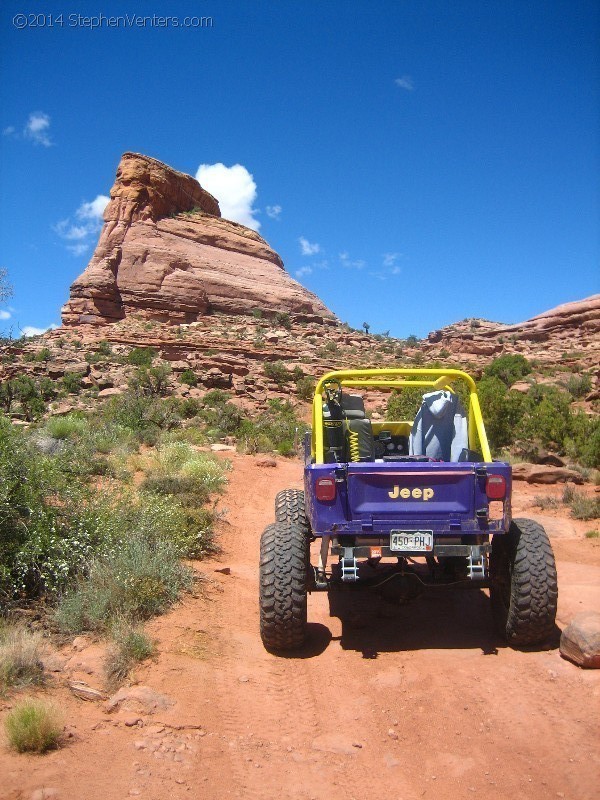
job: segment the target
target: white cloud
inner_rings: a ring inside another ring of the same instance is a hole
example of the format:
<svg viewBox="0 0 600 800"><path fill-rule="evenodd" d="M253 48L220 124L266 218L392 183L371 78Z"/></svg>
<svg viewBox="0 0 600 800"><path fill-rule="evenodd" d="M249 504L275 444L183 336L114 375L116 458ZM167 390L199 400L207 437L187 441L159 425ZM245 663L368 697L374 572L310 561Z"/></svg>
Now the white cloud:
<svg viewBox="0 0 600 800"><path fill-rule="evenodd" d="M91 220L98 221L102 220L104 211L110 200L110 198L104 195L97 195L95 199L89 202L83 202L76 212L76 216L80 219L85 220Z"/></svg>
<svg viewBox="0 0 600 800"><path fill-rule="evenodd" d="M407 75L404 75L400 77L395 79L394 83L399 87L405 90L410 91L414 91L414 82L411 76Z"/></svg>
<svg viewBox="0 0 600 800"><path fill-rule="evenodd" d="M10 311L6 310L0 310L0 320L7 320L11 318L11 314Z"/></svg>
<svg viewBox="0 0 600 800"><path fill-rule="evenodd" d="M393 275L397 275L401 273L402 272L401 267L397 266L393 266L390 272Z"/></svg>
<svg viewBox="0 0 600 800"><path fill-rule="evenodd" d="M366 266L366 262L360 259L354 260L351 259L348 252L344 251L339 254L340 264L345 268L358 269L362 269Z"/></svg>
<svg viewBox="0 0 600 800"><path fill-rule="evenodd" d="M23 131L25 137L31 139L34 143L49 147L53 144L49 136L50 120L49 115L44 112L39 111L30 114L27 122Z"/></svg>
<svg viewBox="0 0 600 800"><path fill-rule="evenodd" d="M279 219L283 208L279 205L275 205L271 206L267 205L266 208L266 212L267 216L273 219Z"/></svg>
<svg viewBox="0 0 600 800"><path fill-rule="evenodd" d="M255 217L257 211L253 206L257 193L257 187L252 175L243 165L239 163L227 168L222 162L213 164L201 164L196 173L196 178L205 189L217 198L219 202L221 213L224 218L237 222L257 231L260 229L261 224Z"/></svg>
<svg viewBox="0 0 600 800"><path fill-rule="evenodd" d="M23 335L26 337L31 337L40 335L48 331L48 330L52 330L58 327L57 325L53 324L44 328L40 328L33 326L25 326L22 330Z"/></svg>
<svg viewBox="0 0 600 800"><path fill-rule="evenodd" d="M101 229L104 210L109 202L109 197L102 195L98 195L91 201L84 201L74 212L75 221L70 217L60 221L52 228L65 241L75 243L66 245L67 249L75 256L79 256L86 252Z"/></svg>
<svg viewBox="0 0 600 800"><path fill-rule="evenodd" d="M16 134L16 129L13 125L5 127L2 131L2 135L7 136L15 136Z"/></svg>
<svg viewBox="0 0 600 800"><path fill-rule="evenodd" d="M305 237L300 237L299 240L302 255L309 256L319 253L321 249L319 243L312 243L308 241Z"/></svg>
<svg viewBox="0 0 600 800"><path fill-rule="evenodd" d="M385 253L383 256L383 266L387 268L392 267L395 265L400 255L399 253Z"/></svg>
<svg viewBox="0 0 600 800"><path fill-rule="evenodd" d="M304 266L295 271L295 276L298 278L302 278L303 276L312 274L313 270L314 269L310 266Z"/></svg>

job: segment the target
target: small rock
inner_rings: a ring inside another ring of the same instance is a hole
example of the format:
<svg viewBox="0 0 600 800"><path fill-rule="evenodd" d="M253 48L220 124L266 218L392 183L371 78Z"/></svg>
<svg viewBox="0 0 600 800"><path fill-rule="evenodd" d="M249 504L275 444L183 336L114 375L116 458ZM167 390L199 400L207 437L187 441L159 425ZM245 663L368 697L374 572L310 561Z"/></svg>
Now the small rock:
<svg viewBox="0 0 600 800"><path fill-rule="evenodd" d="M59 798L60 793L58 789L49 787L45 787L36 790L30 795L30 800L50 800L50 798Z"/></svg>
<svg viewBox="0 0 600 800"><path fill-rule="evenodd" d="M256 466L268 468L272 468L277 467L277 463L275 459L267 457L259 458L255 461Z"/></svg>
<svg viewBox="0 0 600 800"><path fill-rule="evenodd" d="M133 727L137 725L141 721L141 717L133 715L129 716L123 717L123 722L126 727Z"/></svg>
<svg viewBox="0 0 600 800"><path fill-rule="evenodd" d="M513 465L512 470L512 476L514 480L523 480L528 483L539 484L551 484L571 482L580 485L584 483L583 477L577 471L563 467L522 463Z"/></svg>
<svg viewBox="0 0 600 800"><path fill-rule="evenodd" d="M107 701L106 709L109 713L116 710L122 706L131 710L151 714L158 710L166 710L175 704L171 698L156 691L147 686L139 685L141 686L123 687Z"/></svg>
<svg viewBox="0 0 600 800"><path fill-rule="evenodd" d="M600 668L600 613L595 611L583 611L575 616L569 625L563 630L560 641L560 652L562 656L583 668L589 668L596 669Z"/></svg>
<svg viewBox="0 0 600 800"><path fill-rule="evenodd" d="M246 675L242 675L238 677L238 681L241 683L245 683L249 682L249 677Z"/></svg>
<svg viewBox="0 0 600 800"><path fill-rule="evenodd" d="M75 651L80 651L86 648L89 644L89 640L85 637L81 636L76 636L72 643L72 646Z"/></svg>
<svg viewBox="0 0 600 800"><path fill-rule="evenodd" d="M388 732L388 736L393 739L396 740L398 739L398 735L394 728L389 728L387 734Z"/></svg>
<svg viewBox="0 0 600 800"><path fill-rule="evenodd" d="M224 575L230 575L231 573L231 568L229 567L225 567L223 568L215 569L214 571L218 573L220 573Z"/></svg>
<svg viewBox="0 0 600 800"><path fill-rule="evenodd" d="M98 398L105 398L119 395L123 394L123 389L116 387L111 387L102 389L98 393Z"/></svg>
<svg viewBox="0 0 600 800"><path fill-rule="evenodd" d="M236 448L234 446L217 443L211 445L210 449L214 452L228 452L235 451Z"/></svg>
<svg viewBox="0 0 600 800"><path fill-rule="evenodd" d="M69 687L74 694L81 699L89 701L94 701L106 699L106 695L101 691L90 686L82 681L69 681Z"/></svg>

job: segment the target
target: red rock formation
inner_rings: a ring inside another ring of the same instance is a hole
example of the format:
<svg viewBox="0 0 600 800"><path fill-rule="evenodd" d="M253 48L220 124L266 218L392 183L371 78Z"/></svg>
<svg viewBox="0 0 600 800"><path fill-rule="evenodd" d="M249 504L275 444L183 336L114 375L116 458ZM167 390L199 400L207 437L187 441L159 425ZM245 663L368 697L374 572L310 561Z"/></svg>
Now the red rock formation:
<svg viewBox="0 0 600 800"><path fill-rule="evenodd" d="M285 311L317 318L334 318L332 314L318 298L292 279L284 269L280 258L257 233L239 224L221 218L218 202L192 177L176 171L155 159L134 153L125 153L120 162L104 216L105 222L96 250L87 268L71 287L70 298L62 310L63 325L114 323L132 313L170 323L192 322L212 310L243 315L257 308L268 311Z"/></svg>
<svg viewBox="0 0 600 800"><path fill-rule="evenodd" d="M438 356L443 349L465 357L483 357L486 361L505 352L519 352L528 357L533 357L545 362L554 363L564 361L571 354L583 359L582 366L597 366L600 362L600 293L583 300L563 304L524 322L511 325L476 319L453 324L429 334L426 347L428 353Z"/></svg>

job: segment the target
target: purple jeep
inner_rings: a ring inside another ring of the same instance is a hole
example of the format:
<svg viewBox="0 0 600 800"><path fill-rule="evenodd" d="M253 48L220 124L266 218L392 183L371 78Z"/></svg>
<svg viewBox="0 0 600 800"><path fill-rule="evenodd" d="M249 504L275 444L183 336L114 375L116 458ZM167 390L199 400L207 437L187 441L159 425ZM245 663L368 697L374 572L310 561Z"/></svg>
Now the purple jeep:
<svg viewBox="0 0 600 800"><path fill-rule="evenodd" d="M415 596L429 587L455 584L489 589L493 614L499 633L514 647L540 644L554 631L558 591L554 556L545 530L533 520L511 518L511 466L506 462L492 461L474 380L462 371L451 369L372 369L331 371L317 383L313 403L312 431L306 434L304 445L304 491L288 489L276 495L275 522L266 528L261 539L260 570L260 630L265 648L277 651L299 648L305 640L307 617L307 593L346 586L397 587L404 599ZM423 396L414 420L370 420L365 411L364 392L407 391ZM320 540L317 565L310 563L310 542Z"/></svg>

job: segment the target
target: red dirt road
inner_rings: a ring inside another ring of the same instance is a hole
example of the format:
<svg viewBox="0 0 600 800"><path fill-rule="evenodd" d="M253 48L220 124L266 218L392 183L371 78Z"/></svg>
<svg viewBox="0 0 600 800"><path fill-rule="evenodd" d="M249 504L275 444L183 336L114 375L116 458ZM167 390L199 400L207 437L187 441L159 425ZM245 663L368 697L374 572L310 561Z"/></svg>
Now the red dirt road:
<svg viewBox="0 0 600 800"><path fill-rule="evenodd" d="M158 643L159 658L135 671L135 680L174 701L170 708L152 714L121 710L108 715L103 703L78 701L64 686L66 674L60 673L46 694L59 700L72 735L64 748L42 757L12 755L0 740L0 799L38 800L51 796L59 800L178 800L182 798L281 800L449 800L483 798L592 800L600 795L599 731L600 672L581 670L560 658L557 650L518 653L502 645L492 633L489 601L484 593L456 592L423 597L404 607L389 606L368 595L351 594L352 601L331 608L325 593L309 597L310 638L301 657L279 658L264 651L258 634L257 583L259 534L273 516L273 498L279 489L300 484L302 466L297 462L278 459L276 468L257 468L254 458L235 455L228 491L221 505L230 510L221 532L222 555L216 560L199 564L198 571L207 577L203 587L167 615L146 626ZM600 546L582 535L591 526L530 508L533 494L559 494L554 487L525 491L517 483L516 514L539 517L551 534L559 566L559 624L561 629L579 609L600 607ZM85 678L93 687L102 685L93 660L94 644L81 652L90 656ZM13 701L0 702L0 718ZM230 574L214 572L229 566Z"/></svg>

